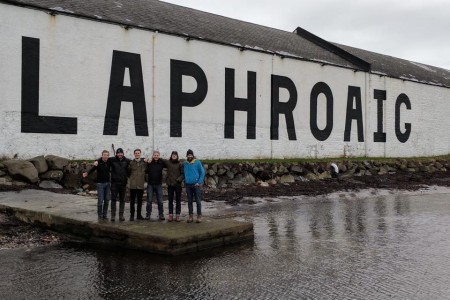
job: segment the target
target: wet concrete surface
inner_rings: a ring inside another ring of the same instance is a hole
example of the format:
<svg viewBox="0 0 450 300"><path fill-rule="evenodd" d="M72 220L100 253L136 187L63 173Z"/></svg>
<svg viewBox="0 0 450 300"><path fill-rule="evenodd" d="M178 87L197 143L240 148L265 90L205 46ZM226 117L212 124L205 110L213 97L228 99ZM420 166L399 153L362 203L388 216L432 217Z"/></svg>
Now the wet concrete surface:
<svg viewBox="0 0 450 300"><path fill-rule="evenodd" d="M450 299L450 188L432 188L413 192L367 190L357 193L338 192L326 196L310 197L252 198L252 204L218 208L217 213L254 223L255 243L228 248L219 252L210 252L180 257L167 257L135 251L94 247L75 243L65 243L28 249L0 250L0 293L10 299L53 298L130 299L290 299Z"/></svg>
<svg viewBox="0 0 450 300"><path fill-rule="evenodd" d="M103 243L109 246L118 246L157 253L174 255L205 250L210 248L219 247L235 243L253 240L253 225L249 222L232 220L228 218L216 219L205 217L201 223L172 222L151 220L116 222L97 219L97 200L92 198L73 195L67 195L35 190L23 190L19 192L12 192L0 193L0 208L11 209L17 218L28 223L36 223L52 229L59 232L72 234L82 238L89 242Z"/></svg>

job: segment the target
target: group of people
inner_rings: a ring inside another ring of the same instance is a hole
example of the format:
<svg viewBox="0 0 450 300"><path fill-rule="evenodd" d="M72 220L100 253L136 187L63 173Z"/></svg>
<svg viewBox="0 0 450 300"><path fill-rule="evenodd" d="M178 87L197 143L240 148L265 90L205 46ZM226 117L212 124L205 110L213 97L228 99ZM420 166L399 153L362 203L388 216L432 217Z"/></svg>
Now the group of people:
<svg viewBox="0 0 450 300"><path fill-rule="evenodd" d="M119 197L119 221L124 221L125 199L128 181L130 194L130 221L135 221L135 211L137 220L150 220L152 209L153 196L156 195L158 210L158 220L165 220L163 206L162 172L165 167L167 170L168 204L169 210L168 221L181 222L181 201L182 183L184 179L187 196L189 216L186 222L193 223L193 204L195 200L197 211L197 223L202 222L201 201L201 194L200 185L204 183L205 171L200 161L195 159L193 151L188 149L184 163L180 161L177 151L172 151L169 161L159 157L161 152L154 150L151 159L141 158L142 153L140 149L134 150L134 159L130 160L124 156L123 148L118 148L115 157L109 157L109 151L103 149L101 158L95 161L92 168L87 172L82 173L86 177L97 170L98 214L98 219L107 219L108 206L111 199L111 221L115 222L116 212L116 202ZM142 217L142 207L145 179L147 174L147 193L146 216ZM175 201L175 216L174 213L174 199Z"/></svg>

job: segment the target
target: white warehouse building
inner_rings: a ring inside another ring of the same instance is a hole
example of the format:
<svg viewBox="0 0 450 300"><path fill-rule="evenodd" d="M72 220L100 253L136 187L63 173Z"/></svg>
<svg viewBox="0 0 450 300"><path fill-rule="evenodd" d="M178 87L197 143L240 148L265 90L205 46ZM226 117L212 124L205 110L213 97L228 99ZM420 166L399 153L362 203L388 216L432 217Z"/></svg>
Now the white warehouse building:
<svg viewBox="0 0 450 300"><path fill-rule="evenodd" d="M97 158L103 149L122 147L130 157L134 148L141 148L145 156L158 148L166 158L173 149L183 153L190 148L202 159L314 158L335 157L406 157L446 155L450 153L450 71L443 69L326 41L301 28L288 32L154 0L140 0L116 1L19 0L0 2L0 156L14 156L24 158L45 154L52 154L78 159Z"/></svg>

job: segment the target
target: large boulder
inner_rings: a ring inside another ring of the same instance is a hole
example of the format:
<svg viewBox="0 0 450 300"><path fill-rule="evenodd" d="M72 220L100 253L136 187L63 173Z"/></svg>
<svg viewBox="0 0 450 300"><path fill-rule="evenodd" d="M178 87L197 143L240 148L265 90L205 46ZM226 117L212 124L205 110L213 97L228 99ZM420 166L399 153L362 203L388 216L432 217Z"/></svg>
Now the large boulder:
<svg viewBox="0 0 450 300"><path fill-rule="evenodd" d="M48 171L48 165L46 160L44 156L38 156L27 160L30 161L34 165L38 172L40 174L44 173Z"/></svg>
<svg viewBox="0 0 450 300"><path fill-rule="evenodd" d="M34 165L31 162L23 160L7 160L9 161L4 161L3 164L7 167L9 175L13 178L19 180L25 180L28 182L32 183L36 183L39 181L38 172Z"/></svg>
<svg viewBox="0 0 450 300"><path fill-rule="evenodd" d="M63 173L61 170L51 170L45 173L40 175L40 178L43 180L54 180L60 182L62 179L64 174Z"/></svg>
<svg viewBox="0 0 450 300"><path fill-rule="evenodd" d="M53 170L63 170L65 166L66 166L69 164L69 160L66 158L61 157L53 155L46 155L45 158L50 169Z"/></svg>

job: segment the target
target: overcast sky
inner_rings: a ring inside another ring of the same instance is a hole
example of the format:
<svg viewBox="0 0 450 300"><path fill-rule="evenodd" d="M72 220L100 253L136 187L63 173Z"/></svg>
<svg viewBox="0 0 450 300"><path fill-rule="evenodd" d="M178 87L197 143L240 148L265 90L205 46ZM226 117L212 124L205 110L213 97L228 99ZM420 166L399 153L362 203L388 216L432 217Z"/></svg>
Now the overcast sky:
<svg viewBox="0 0 450 300"><path fill-rule="evenodd" d="M297 26L301 27L326 40L375 52L443 68L450 70L450 0L410 0L406 1L394 0L317 0L313 1L299 0L166 0L164 1L245 21L292 32Z"/></svg>

